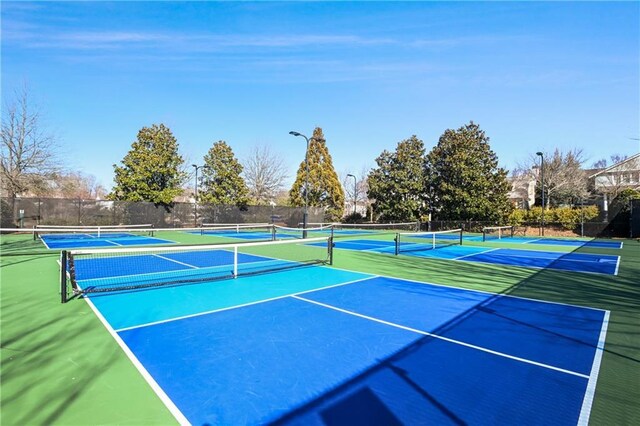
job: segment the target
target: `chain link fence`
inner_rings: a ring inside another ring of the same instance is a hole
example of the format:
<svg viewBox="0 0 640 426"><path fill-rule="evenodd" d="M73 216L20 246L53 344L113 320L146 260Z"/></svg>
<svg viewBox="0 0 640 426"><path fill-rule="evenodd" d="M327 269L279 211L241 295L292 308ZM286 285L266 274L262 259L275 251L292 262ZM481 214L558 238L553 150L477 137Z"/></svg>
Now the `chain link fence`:
<svg viewBox="0 0 640 426"><path fill-rule="evenodd" d="M236 206L227 206L186 203L175 203L169 207L159 206L149 202L137 202L44 198L3 198L0 201L1 228L30 228L36 225L67 225L71 226L151 224L158 228L175 228L199 226L203 223L271 223L295 227L302 222L304 207L268 206L249 206L243 209ZM322 222L324 218L324 209L311 206L308 210L308 222Z"/></svg>

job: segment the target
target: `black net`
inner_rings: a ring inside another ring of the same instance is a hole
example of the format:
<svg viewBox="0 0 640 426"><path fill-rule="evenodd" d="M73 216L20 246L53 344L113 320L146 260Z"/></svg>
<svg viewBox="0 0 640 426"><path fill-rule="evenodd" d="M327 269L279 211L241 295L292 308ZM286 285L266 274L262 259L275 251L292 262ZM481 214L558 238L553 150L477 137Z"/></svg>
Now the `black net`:
<svg viewBox="0 0 640 426"><path fill-rule="evenodd" d="M398 233L396 237L396 255L405 252L431 250L443 247L462 244L462 229L455 229L446 231L428 232Z"/></svg>
<svg viewBox="0 0 640 426"><path fill-rule="evenodd" d="M288 241L217 245L182 246L147 248L72 251L64 252L62 257L65 272L61 274L62 302L66 301L70 295L131 290L163 286L207 282L244 276L260 274L315 265L332 264L332 244L330 238L318 238L301 241L294 240Z"/></svg>

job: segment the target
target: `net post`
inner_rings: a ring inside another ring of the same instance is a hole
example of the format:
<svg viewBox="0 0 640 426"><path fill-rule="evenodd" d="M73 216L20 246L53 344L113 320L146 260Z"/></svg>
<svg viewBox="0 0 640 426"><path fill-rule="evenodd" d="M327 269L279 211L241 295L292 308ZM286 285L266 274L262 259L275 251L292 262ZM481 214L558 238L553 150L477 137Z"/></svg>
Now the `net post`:
<svg viewBox="0 0 640 426"><path fill-rule="evenodd" d="M328 263L329 265L333 265L333 250L334 246L333 239L333 235L328 238L328 248L327 246L328 254Z"/></svg>
<svg viewBox="0 0 640 426"><path fill-rule="evenodd" d="M432 234L432 249L435 249L436 247L436 234L434 234L436 233Z"/></svg>
<svg viewBox="0 0 640 426"><path fill-rule="evenodd" d="M234 250L233 269L233 274L234 278L237 278L238 276L238 245L234 246Z"/></svg>
<svg viewBox="0 0 640 426"><path fill-rule="evenodd" d="M277 239L276 231L276 227L275 224L272 224L271 227L271 239L272 241L276 241Z"/></svg>
<svg viewBox="0 0 640 426"><path fill-rule="evenodd" d="M67 250L62 250L60 254L60 283L61 303L66 303L68 299L67 298L67 281L66 277L67 263Z"/></svg>
<svg viewBox="0 0 640 426"><path fill-rule="evenodd" d="M37 236L36 225L33 225L33 240L35 241L37 240Z"/></svg>
<svg viewBox="0 0 640 426"><path fill-rule="evenodd" d="M463 231L464 230L460 229L459 236L459 244L462 245L463 243Z"/></svg>
<svg viewBox="0 0 640 426"><path fill-rule="evenodd" d="M485 228L484 227L482 231L483 237L482 241L485 242L486 242L486 232L487 232Z"/></svg>
<svg viewBox="0 0 640 426"><path fill-rule="evenodd" d="M400 249L400 233L396 233L395 238L394 236L395 248L395 254L396 256L399 255Z"/></svg>

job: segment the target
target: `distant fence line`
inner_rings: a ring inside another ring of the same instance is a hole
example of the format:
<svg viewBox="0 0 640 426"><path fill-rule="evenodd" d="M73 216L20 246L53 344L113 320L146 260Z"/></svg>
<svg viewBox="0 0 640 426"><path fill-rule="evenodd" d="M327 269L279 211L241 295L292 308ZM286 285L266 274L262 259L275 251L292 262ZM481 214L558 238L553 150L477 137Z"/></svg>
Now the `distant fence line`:
<svg viewBox="0 0 640 426"><path fill-rule="evenodd" d="M150 202L140 202L44 198L10 198L2 197L0 200L1 228L22 227L32 227L36 225L119 225L152 224L157 227L187 227L198 226L204 223L277 223L296 227L303 219L304 207L270 206L248 206L244 209L234 206L186 203L173 203L171 207L158 206ZM324 218L323 208L309 207L309 222L322 222Z"/></svg>
<svg viewBox="0 0 640 426"><path fill-rule="evenodd" d="M152 224L157 227L188 227L199 226L203 223L275 223L295 227L299 226L303 219L304 208L280 206L248 206L245 210L236 206L184 203L175 203L169 207L158 206L150 202L140 202L44 198L13 198L1 197L0 202L1 228L29 228L35 225L119 225ZM576 235L582 235L586 237L640 237L640 200L633 200L627 208L617 208L606 216L580 223L571 231ZM422 231L432 231L461 228L468 232L481 232L483 227L505 224L486 221L447 221L434 220L420 224ZM534 235L537 231L542 235L542 225L538 222L529 222L516 226L516 234ZM308 222L324 222L324 212L322 208L310 207ZM560 236L564 228L558 223L545 222L544 230Z"/></svg>

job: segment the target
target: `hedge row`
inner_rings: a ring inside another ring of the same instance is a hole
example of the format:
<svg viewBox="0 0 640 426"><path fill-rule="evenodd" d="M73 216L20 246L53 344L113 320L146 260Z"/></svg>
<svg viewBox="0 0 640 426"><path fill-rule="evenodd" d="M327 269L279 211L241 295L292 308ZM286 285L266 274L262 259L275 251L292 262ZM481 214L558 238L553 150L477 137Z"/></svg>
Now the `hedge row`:
<svg viewBox="0 0 640 426"><path fill-rule="evenodd" d="M586 222L599 216L599 207L592 205L580 208L562 207L545 209L544 214L544 219L545 223L559 223L564 228L568 230L574 230L582 221ZM542 217L542 207L534 207L529 210L525 210L517 209L513 211L509 217L509 224L515 226L519 226L525 223L536 223L541 221Z"/></svg>

